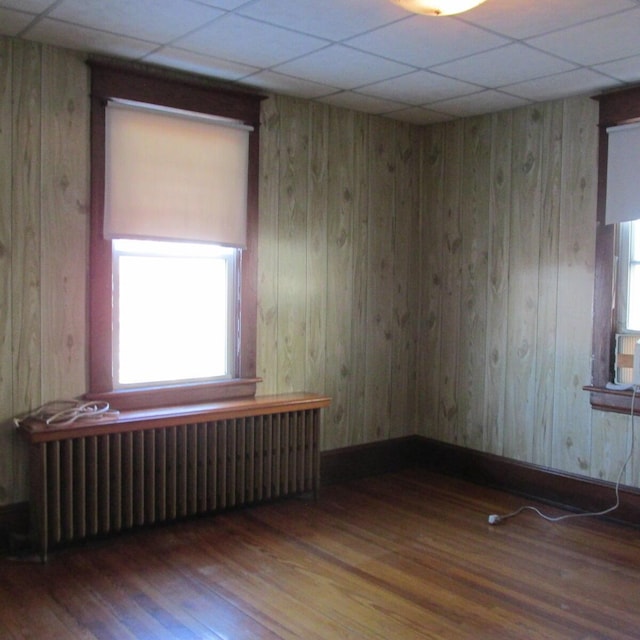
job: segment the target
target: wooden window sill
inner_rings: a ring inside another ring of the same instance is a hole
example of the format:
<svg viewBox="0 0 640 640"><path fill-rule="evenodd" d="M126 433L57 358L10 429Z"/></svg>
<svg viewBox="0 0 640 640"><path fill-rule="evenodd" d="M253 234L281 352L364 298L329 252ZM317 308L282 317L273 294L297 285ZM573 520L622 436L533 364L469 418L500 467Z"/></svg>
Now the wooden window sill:
<svg viewBox="0 0 640 640"><path fill-rule="evenodd" d="M167 385L155 387L137 387L129 389L122 389L100 392L91 392L85 395L86 400L102 401L107 402L112 408L123 411L169 406L178 406L247 398L255 396L257 383L262 380L258 378L236 378L228 380L202 383Z"/></svg>
<svg viewBox="0 0 640 640"><path fill-rule="evenodd" d="M636 394L635 403L632 390L623 390L609 389L605 387L586 386L582 388L590 393L590 402L593 409L630 415L633 402L633 411L634 415L640 415L640 394Z"/></svg>

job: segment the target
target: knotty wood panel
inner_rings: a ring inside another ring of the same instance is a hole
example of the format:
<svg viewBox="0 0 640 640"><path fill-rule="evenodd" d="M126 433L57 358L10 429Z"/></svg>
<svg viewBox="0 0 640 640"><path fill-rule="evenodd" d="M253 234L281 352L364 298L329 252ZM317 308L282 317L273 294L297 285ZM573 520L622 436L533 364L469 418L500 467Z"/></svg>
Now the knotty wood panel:
<svg viewBox="0 0 640 640"><path fill-rule="evenodd" d="M369 127L370 142L369 155L369 206L367 292L366 316L365 425L368 441L389 438L391 422L391 387L394 383L391 373L393 280L394 251L393 236L393 227L396 215L395 204L395 176L398 160L395 154L397 126L390 121L381 119L371 119Z"/></svg>
<svg viewBox="0 0 640 640"><path fill-rule="evenodd" d="M617 481L632 444L631 425L629 417L613 413L601 413L601 420L595 420L590 428L586 428L590 437L590 445L592 453L590 464L591 475L595 477L613 482ZM633 484L634 461L629 461L620 479L622 483ZM575 437L575 426L571 431L565 438ZM566 445L566 438L561 444L563 449L572 449ZM561 439L563 435L562 430L558 429L558 438Z"/></svg>
<svg viewBox="0 0 640 640"><path fill-rule="evenodd" d="M82 59L46 46L43 51L43 111L42 115L43 147L48 153L42 164L42 306L42 351L45 355L42 366L43 396L47 398L70 398L84 393L86 376L85 366L86 338L85 322L87 249L85 240L88 232L88 150L86 142L88 138L88 70Z"/></svg>
<svg viewBox="0 0 640 640"><path fill-rule="evenodd" d="M277 268L278 296L277 332L278 358L277 378L279 391L284 392L305 388L306 336L308 319L306 315L308 286L306 279L307 269L307 227L309 152L309 103L301 100L291 100L281 103L280 114L281 120L280 141L278 243L278 264Z"/></svg>
<svg viewBox="0 0 640 640"><path fill-rule="evenodd" d="M440 362L440 375L439 410L436 437L447 442L459 443L460 419L457 393L458 389L458 359L460 340L465 338L460 333L461 302L462 248L463 230L461 226L460 206L462 175L464 122L459 120L444 125L444 151L442 208L440 212L442 219L442 234L439 246L434 249L441 252L442 282L440 313L440 325L442 329L439 340L438 355Z"/></svg>
<svg viewBox="0 0 640 640"><path fill-rule="evenodd" d="M316 104L310 104L310 128L307 224L306 254L307 262L306 266L308 283L306 317L308 318L306 334L306 356L305 389L313 389L324 388L325 382L326 354L327 276L327 231L328 197L328 107Z"/></svg>
<svg viewBox="0 0 640 640"><path fill-rule="evenodd" d="M600 447L590 441L591 433L590 429L591 417L598 414L591 411L581 385L590 381L591 364L586 355L591 351L579 345L589 344L592 336L592 321L591 306L586 303L593 298L595 246L595 224L589 224L585 216L595 210L597 194L597 129L592 124L598 115L597 105L593 101L574 99L564 102L564 119L562 187L562 203L559 232L558 310L556 331L556 368L553 447L553 458L550 463L571 472L599 475L590 463L594 456L601 461L597 465L601 468L603 457L613 460L626 457L626 453L612 451L610 456ZM616 471L606 479L615 479ZM636 475L634 485L640 481Z"/></svg>
<svg viewBox="0 0 640 640"><path fill-rule="evenodd" d="M417 339L418 348L417 371L417 431L421 434L438 434L438 427L441 359L438 357L440 348L442 289L444 279L441 246L444 237L442 207L444 155L444 126L427 128L422 138L421 180L419 237L420 243L419 295L420 317Z"/></svg>
<svg viewBox="0 0 640 640"><path fill-rule="evenodd" d="M477 449L482 447L484 436L484 417L486 364L487 314L489 231L489 224L491 120L485 117L468 119L465 123L460 205L462 237L461 253L462 257L460 333L458 360L458 394L460 429L459 444Z"/></svg>
<svg viewBox="0 0 640 640"><path fill-rule="evenodd" d="M12 482L14 430L8 418L13 414L13 382L12 305L12 262L11 255L12 233L12 194L13 172L12 149L12 48L10 39L0 38L0 504L5 504L13 498L11 490Z"/></svg>
<svg viewBox="0 0 640 640"><path fill-rule="evenodd" d="M12 41L13 53L12 93L13 101L12 124L12 156L13 168L12 197L12 224L11 245L12 275L11 311L12 315L13 395L12 411L19 414L42 403L41 364L42 360L41 341L41 214L40 191L42 154L41 139L41 46L21 41ZM23 444L13 434L13 447L9 465L12 470L10 493L15 496L26 496L26 451Z"/></svg>
<svg viewBox="0 0 640 640"><path fill-rule="evenodd" d="M503 454L505 422L505 402L507 378L508 280L509 276L510 236L512 149L512 112L508 111L492 115L489 220L489 240L487 304L487 337L486 350L485 409L483 450Z"/></svg>
<svg viewBox="0 0 640 640"><path fill-rule="evenodd" d="M366 403L366 348L367 298L368 294L366 274L369 270L370 258L368 251L370 226L368 216L369 209L377 204L370 199L368 185L371 178L367 171L368 159L372 145L368 130L369 116L362 114L355 114L353 118L353 157L354 175L352 196L354 217L352 225L352 270L348 277L352 278L351 327L351 362L349 366L350 378L348 428L349 437L344 444L364 443L370 440L365 419ZM334 135L341 135L336 131Z"/></svg>
<svg viewBox="0 0 640 640"><path fill-rule="evenodd" d="M355 146L355 112L333 109L329 113L329 143L330 153L328 177L327 245L326 318L326 391L332 398L333 411L326 424L330 425L322 434L323 446L330 449L348 445L353 435L353 425L349 419L350 402L354 383L354 363L351 358L353 339L351 328L353 318L357 316L354 294L353 267L357 205L355 183L356 179Z"/></svg>
<svg viewBox="0 0 640 640"><path fill-rule="evenodd" d="M274 393L277 389L277 378L273 373L277 368L278 357L277 330L277 315L278 303L277 288L278 282L276 277L278 256L278 239L279 183L278 176L280 137L280 121L279 102L277 98L273 97L262 102L261 113L260 144L260 208L258 245L258 282L257 375L263 379L259 387L261 393Z"/></svg>
<svg viewBox="0 0 640 640"><path fill-rule="evenodd" d="M20 213L12 217L12 297L14 372L14 410L20 412L41 403L41 381L40 377L41 307L40 295L41 287L41 223L40 212L41 149L41 47L35 44L21 41L13 41L13 56L12 92L13 100L12 127L13 191L12 210Z"/></svg>
<svg viewBox="0 0 640 640"><path fill-rule="evenodd" d="M543 106L542 148L540 182L540 232L536 337L535 380L535 401L533 407L532 445L531 462L542 465L550 465L551 461L556 345L557 305L559 246L561 170L562 154L562 103L549 103Z"/></svg>
<svg viewBox="0 0 640 640"><path fill-rule="evenodd" d="M509 427L505 433L504 452L509 457L530 460L533 454L536 380L535 381L537 323L538 305L541 210L542 132L544 124L544 112L542 107L537 105L519 110L514 114L513 129L512 214L509 241L510 245L508 350L507 361L507 389L505 418Z"/></svg>
<svg viewBox="0 0 640 640"><path fill-rule="evenodd" d="M393 294L391 328L392 335L390 408L392 419L390 425L390 437L400 437L414 430L413 425L416 360L416 337L418 279L414 277L417 272L418 243L416 231L418 227L419 197L418 181L420 152L419 139L409 125L399 126L396 134L395 197L392 236L394 257L393 264Z"/></svg>

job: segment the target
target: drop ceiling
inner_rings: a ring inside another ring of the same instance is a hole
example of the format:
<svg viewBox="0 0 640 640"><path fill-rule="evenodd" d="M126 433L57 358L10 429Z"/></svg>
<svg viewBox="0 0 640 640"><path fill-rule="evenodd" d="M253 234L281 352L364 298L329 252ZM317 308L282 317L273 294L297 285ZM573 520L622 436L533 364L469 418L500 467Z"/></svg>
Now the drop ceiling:
<svg viewBox="0 0 640 640"><path fill-rule="evenodd" d="M488 0L481 6L458 16L436 18L411 14L386 0L55 0L0 0L0 35L12 36L68 48L160 65L213 77L260 90L300 97L420 124L470 116L578 94L592 94L640 82L640 0Z"/></svg>

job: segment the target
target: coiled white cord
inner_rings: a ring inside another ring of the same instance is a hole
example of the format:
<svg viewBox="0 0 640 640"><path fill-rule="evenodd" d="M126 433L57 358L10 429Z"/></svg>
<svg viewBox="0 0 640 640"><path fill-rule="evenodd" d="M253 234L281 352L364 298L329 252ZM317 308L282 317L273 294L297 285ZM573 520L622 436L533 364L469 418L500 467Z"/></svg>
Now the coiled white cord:
<svg viewBox="0 0 640 640"><path fill-rule="evenodd" d="M55 401L47 403L26 415L18 418L14 418L14 424L18 427L27 419L37 420L52 426L67 426L77 421L87 421L91 422L108 418L118 418L119 412L110 408L109 402L104 401L80 401L70 400L68 401Z"/></svg>

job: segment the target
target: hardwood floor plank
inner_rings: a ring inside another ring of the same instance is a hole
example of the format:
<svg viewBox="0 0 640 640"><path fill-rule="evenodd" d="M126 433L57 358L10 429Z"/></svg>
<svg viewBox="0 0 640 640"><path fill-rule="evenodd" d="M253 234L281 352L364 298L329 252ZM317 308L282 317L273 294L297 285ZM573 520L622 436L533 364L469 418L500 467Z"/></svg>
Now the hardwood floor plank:
<svg viewBox="0 0 640 640"><path fill-rule="evenodd" d="M248 545L239 540L237 530L228 526L228 516L221 516L215 528L199 529L191 547L198 549L198 555L186 549L184 554L171 558L178 563L176 567L188 567L190 572L197 573L205 587L225 594L226 599L244 610L248 610L279 638L324 638L328 637L361 638L363 635L353 635L349 628L335 623L318 610L306 593L294 592L290 593L288 589L279 589L271 576L281 570L272 564L266 555L256 561L255 556L261 552L252 553ZM232 520L238 520L240 514L231 514ZM205 556L206 566L197 566ZM268 553L260 541L264 554Z"/></svg>
<svg viewBox="0 0 640 640"><path fill-rule="evenodd" d="M56 551L47 565L0 560L0 637L10 640L28 638L168 640L172 639L359 640L363 639L506 640L632 640L640 627L640 537L637 530L594 518L577 518L551 524L528 511L495 527L486 523L489 513L507 513L526 503L521 498L418 469L372 477L322 489L319 500L291 499L136 532ZM540 507L553 516L560 510Z"/></svg>
<svg viewBox="0 0 640 640"><path fill-rule="evenodd" d="M438 559L432 556L431 550L418 541L410 545L390 544L387 552L375 544L369 544L373 549L368 560L363 553L355 554L355 561L349 554L350 549L362 549L368 544L365 538L356 534L342 548L338 547L330 552L337 562L352 565L347 568L369 582L374 582L390 594L395 594L418 604L424 609L430 609L460 626L458 634L466 627L470 637L474 637L478 625L483 625L488 630L487 607L493 607L492 618L501 616L506 619L510 614L509 610L501 614L501 610L484 595L487 588L492 586L490 581L483 581L483 568L476 574L465 566L461 566L451 555L456 551L454 547L447 548L442 558ZM317 537L321 523L313 522L306 531L301 532L299 520L294 526L296 537L305 536L312 530ZM338 534L329 532L328 537L334 544ZM331 522L332 526L339 527L338 522ZM293 518L285 517L285 521L292 522ZM555 637L559 637L559 630L555 630ZM327 543L323 539L321 547Z"/></svg>
<svg viewBox="0 0 640 640"><path fill-rule="evenodd" d="M169 631L177 638L198 638L203 630L198 624L197 633L174 616L169 614L171 606L167 609L167 603L156 597L155 591L149 592L144 589L148 578L143 581L132 579L132 573L129 564L119 558L113 558L111 552L105 555L105 549L99 549L89 558L85 556L73 557L72 562L74 572L82 576L85 589L95 595L136 638L145 638L149 637L160 638ZM149 566L141 569L141 573L148 572Z"/></svg>
<svg viewBox="0 0 640 640"><path fill-rule="evenodd" d="M162 540L161 553L147 552L143 540L131 540L122 548L122 564L130 571L129 579L139 583L145 590L170 608L177 605L217 637L228 638L243 637L278 638L282 636L268 632L268 628L255 621L251 614L246 612L246 607L235 606L214 580L211 586L200 579L199 574L205 572L210 563L203 549L198 546L196 536L192 533L200 526L211 526L209 521L192 522L183 530L180 525L177 532L167 530L155 532Z"/></svg>
<svg viewBox="0 0 640 640"><path fill-rule="evenodd" d="M86 588L86 583L83 575L73 570L72 565L62 554L60 561L50 565L49 586L46 591L55 604L55 611L61 611L68 615L82 631L87 632L86 637L95 638L99 640L133 640L137 637L125 627L113 614L109 606L100 601L94 592Z"/></svg>
<svg viewBox="0 0 640 640"><path fill-rule="evenodd" d="M430 570L438 586L429 586L432 598L442 586L451 583L456 594L464 594L463 587L467 583L477 595L466 594L465 598L484 606L485 597L512 605L512 616L517 616L520 610L527 610L527 617L538 617L544 625L550 625L557 607L561 605L571 638L575 629L585 625L589 628L596 628L607 637L619 637L609 628L619 623L618 599L609 590L598 588L599 580L594 580L591 586L598 590L587 599L589 586L567 572L590 566L593 560L581 553L567 560L566 553L576 544L580 544L580 535L563 538L559 553L555 548L559 536L582 526L576 521L554 525L540 520L527 522L527 516L499 527L487 526L485 514L479 515L474 523L486 531L487 536L478 536L478 530L469 527L469 521L456 523L457 508L438 513L428 519L428 525L412 511L408 522L400 517L407 499L405 492L398 492L394 505L388 507L389 518L378 525L386 530L395 532L388 534L389 539L401 538L402 530L413 531L429 530L422 554L410 554L408 559L426 575ZM571 590L567 593L567 586L578 589L576 600L583 603L586 599L588 611L595 611L604 624L583 619L583 613L572 614ZM353 510L363 509L371 502L373 511L379 510L381 504L388 504L385 497L375 498L360 493L354 501ZM628 553L625 559L635 565L634 580L637 589L637 540L634 553ZM374 493L375 482L367 482L367 493ZM376 488L383 495L384 483ZM637 604L638 598L632 589L632 598ZM402 549L394 548L394 553L402 555ZM590 530L596 521L591 520L588 526ZM511 511L515 504L502 511ZM426 557L427 565L419 558ZM464 501L462 492L458 501ZM603 571L600 565L595 572Z"/></svg>
<svg viewBox="0 0 640 640"><path fill-rule="evenodd" d="M263 528L258 537L254 536L252 527L244 527L238 522L234 537L243 544L242 556L247 566L259 566L268 578L271 588L287 594L302 604L306 602L327 604L320 609L328 619L346 628L353 628L361 637L390 638L414 637L421 630L430 627L442 634L448 631L447 625L433 617L413 603L385 589L381 589L379 584L364 579L350 568L331 561L317 554L308 553L305 549L289 541L283 542L283 536Z"/></svg>
<svg viewBox="0 0 640 640"><path fill-rule="evenodd" d="M91 640L98 637L80 624L67 605L59 606L58 593L64 589L64 582L55 566L7 561L3 559L0 563L0 623L5 623L12 631L17 638L35 638L42 640L67 638L71 640Z"/></svg>

